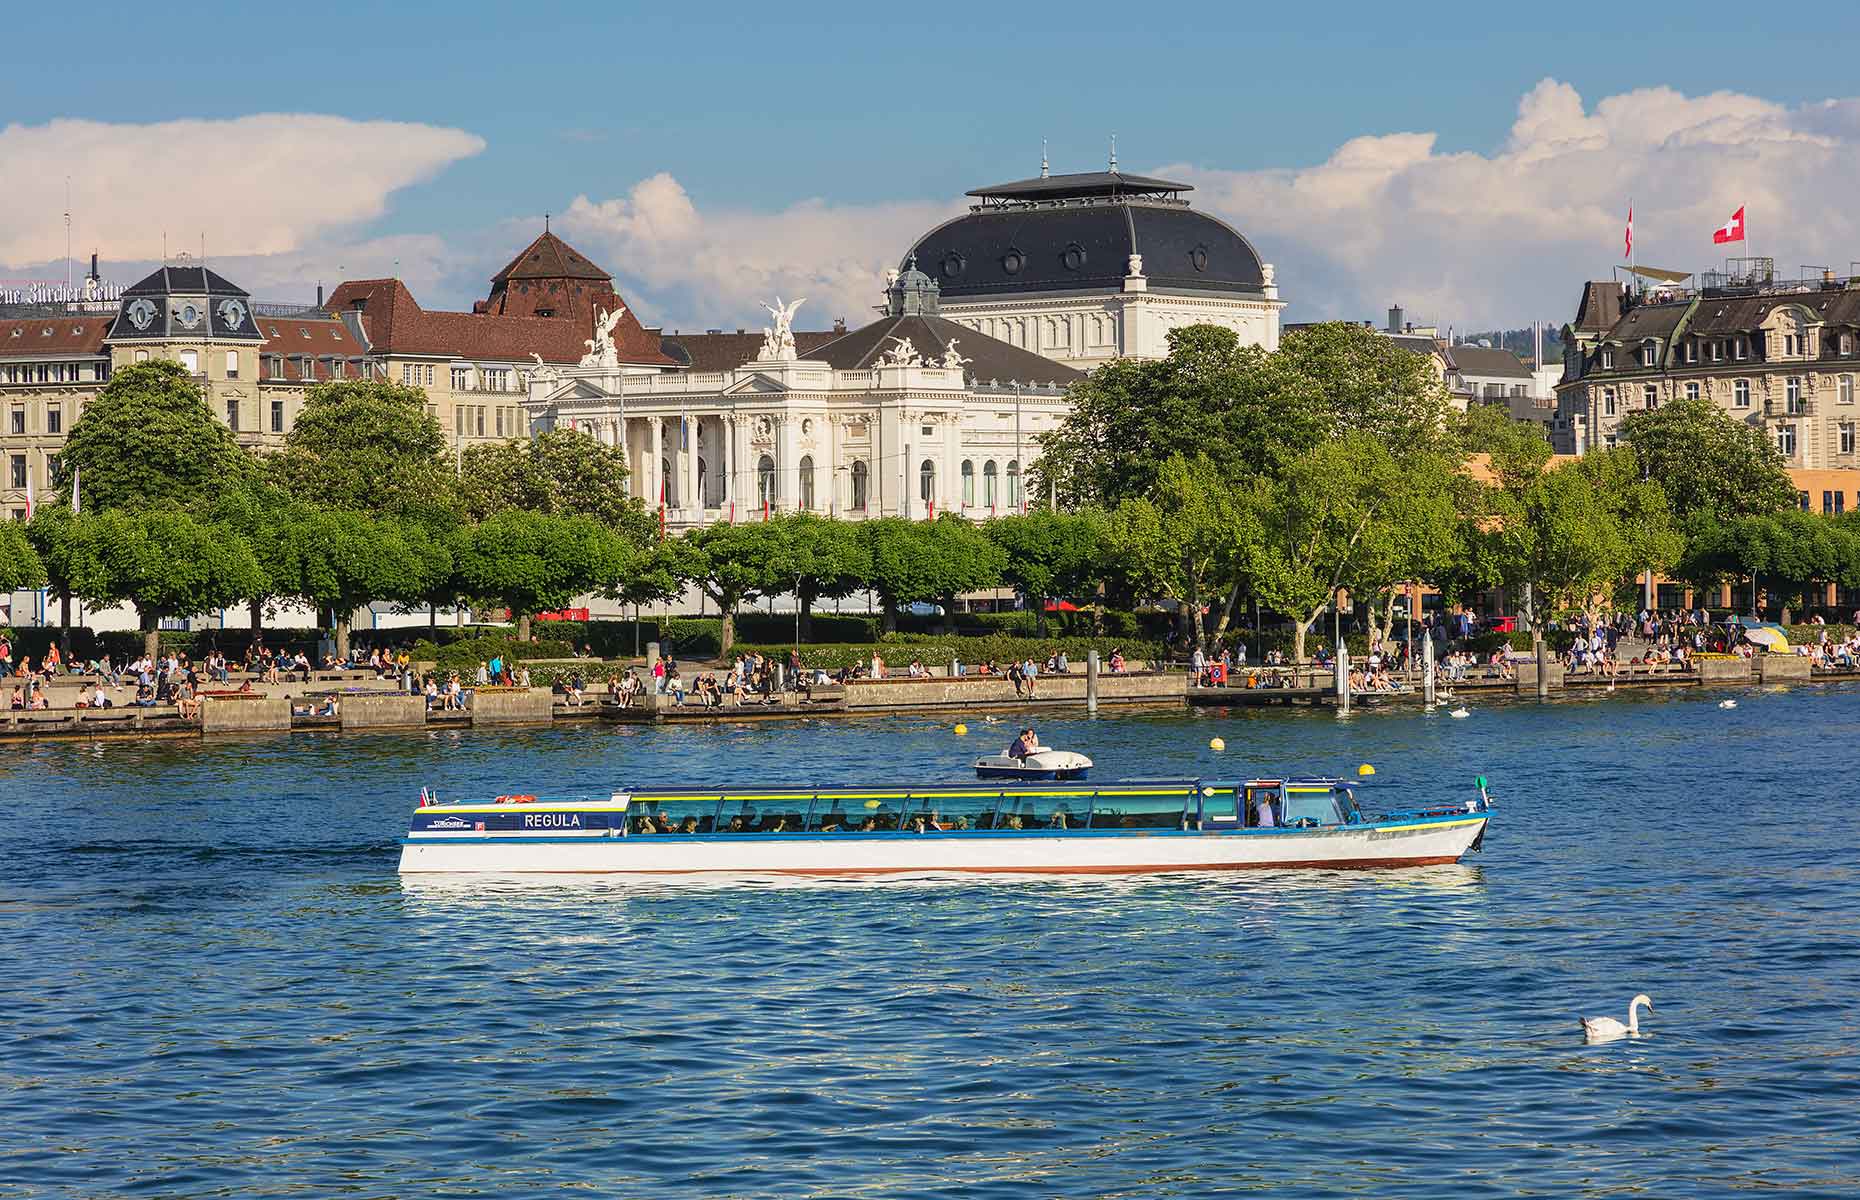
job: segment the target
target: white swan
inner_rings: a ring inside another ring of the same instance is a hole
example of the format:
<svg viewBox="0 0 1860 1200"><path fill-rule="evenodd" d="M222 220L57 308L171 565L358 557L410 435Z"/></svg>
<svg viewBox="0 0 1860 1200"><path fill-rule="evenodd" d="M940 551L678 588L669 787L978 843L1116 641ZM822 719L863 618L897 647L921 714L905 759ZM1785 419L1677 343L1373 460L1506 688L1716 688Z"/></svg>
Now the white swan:
<svg viewBox="0 0 1860 1200"><path fill-rule="evenodd" d="M1625 1024L1611 1017L1581 1017L1581 1023L1589 1042L1614 1040L1624 1036L1640 1037L1637 1010L1644 1005L1650 1013L1654 1010L1652 1003L1647 994L1638 994L1630 1001L1628 1022Z"/></svg>
<svg viewBox="0 0 1860 1200"><path fill-rule="evenodd" d="M1471 715L1469 710L1462 706L1451 711L1448 715L1453 718L1462 719L1469 717Z"/></svg>
<svg viewBox="0 0 1860 1200"><path fill-rule="evenodd" d="M1718 707L1722 709L1734 709L1738 706L1735 699L1725 699L1719 703Z"/></svg>

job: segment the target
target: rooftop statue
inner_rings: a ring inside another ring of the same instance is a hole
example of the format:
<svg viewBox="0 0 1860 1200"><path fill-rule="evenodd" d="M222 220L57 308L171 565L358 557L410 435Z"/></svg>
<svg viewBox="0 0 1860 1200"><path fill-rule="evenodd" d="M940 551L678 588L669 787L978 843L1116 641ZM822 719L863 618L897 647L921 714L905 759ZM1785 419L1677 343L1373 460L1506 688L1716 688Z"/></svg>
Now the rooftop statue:
<svg viewBox="0 0 1860 1200"><path fill-rule="evenodd" d="M959 369L974 361L962 355L957 351L958 339L952 338L946 343L943 357L937 365L946 369Z"/></svg>
<svg viewBox="0 0 1860 1200"><path fill-rule="evenodd" d="M893 337L887 340L893 343L893 348L884 352L878 360L877 365L885 367L906 366L923 366L921 357L910 339Z"/></svg>
<svg viewBox="0 0 1860 1200"><path fill-rule="evenodd" d="M597 308L593 338L583 340L588 351L580 361L580 367L618 368L618 356L613 334L626 310L624 305L617 305L612 312Z"/></svg>
<svg viewBox="0 0 1860 1200"><path fill-rule="evenodd" d="M773 305L765 303L761 306L771 315L774 323L772 328L765 326L763 344L757 361L795 361L798 356L792 332L793 318L806 298L800 298L786 304L777 296Z"/></svg>

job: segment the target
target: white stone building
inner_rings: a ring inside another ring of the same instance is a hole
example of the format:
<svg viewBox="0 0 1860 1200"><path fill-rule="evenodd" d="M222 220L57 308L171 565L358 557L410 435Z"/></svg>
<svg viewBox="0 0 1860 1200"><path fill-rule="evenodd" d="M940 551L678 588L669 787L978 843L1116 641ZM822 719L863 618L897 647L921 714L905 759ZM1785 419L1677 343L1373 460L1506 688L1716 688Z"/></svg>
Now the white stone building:
<svg viewBox="0 0 1860 1200"><path fill-rule="evenodd" d="M1109 171L1039 177L970 191L978 202L969 213L945 223L920 238L898 267L920 268L939 283L941 315L967 328L1082 370L1117 357L1160 358L1167 353L1167 334L1180 325L1213 324L1235 329L1246 343L1277 349L1282 307L1271 264L1265 263L1243 235L1216 217L1192 210L1182 197L1191 185L1117 172L1114 157Z"/></svg>
<svg viewBox="0 0 1860 1200"><path fill-rule="evenodd" d="M714 370L663 371L596 365L536 373L525 404L533 429L577 428L627 450L633 494L662 509L669 530L798 510L856 519L883 516L921 518L952 511L980 518L1023 508L1026 467L1037 455L1036 436L1057 427L1069 410L1062 390L1081 373L1024 349L981 336L939 315L937 283L918 270L907 270L892 281L883 318L826 341L809 334L805 356L796 347L788 310L753 348L734 335L668 336L665 348L675 358L715 366L721 349L738 348L736 365Z"/></svg>

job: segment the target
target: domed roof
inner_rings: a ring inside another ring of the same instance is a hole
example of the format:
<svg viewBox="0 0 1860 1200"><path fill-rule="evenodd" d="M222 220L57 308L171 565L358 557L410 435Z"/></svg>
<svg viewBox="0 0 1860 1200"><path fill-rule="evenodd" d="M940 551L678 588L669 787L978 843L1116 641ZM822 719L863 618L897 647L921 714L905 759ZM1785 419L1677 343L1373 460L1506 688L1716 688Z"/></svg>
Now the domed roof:
<svg viewBox="0 0 1860 1200"><path fill-rule="evenodd" d="M970 192L982 200L969 214L951 220L922 237L908 254L938 282L944 302L1027 293L1122 290L1131 255L1140 255L1149 289L1261 295L1265 284L1260 257L1244 236L1220 219L1192 209L1179 197L1190 185L1109 171L1020 181Z"/></svg>

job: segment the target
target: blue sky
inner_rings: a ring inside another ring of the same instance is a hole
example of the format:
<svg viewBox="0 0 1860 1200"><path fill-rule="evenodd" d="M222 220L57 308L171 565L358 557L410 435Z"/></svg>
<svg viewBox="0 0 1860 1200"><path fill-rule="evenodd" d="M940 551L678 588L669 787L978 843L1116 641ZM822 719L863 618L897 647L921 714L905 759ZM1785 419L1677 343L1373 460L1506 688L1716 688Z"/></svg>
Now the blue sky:
<svg viewBox="0 0 1860 1200"><path fill-rule="evenodd" d="M1325 255L1322 232L1304 236L1291 213L1244 208L1272 198L1244 181L1321 167L1354 138L1431 133L1429 160L1448 167L1462 152L1490 161L1514 135L1522 101L1549 78L1586 106L1659 86L1696 98L1724 90L1791 114L1847 92L1837 71L1810 71L1860 31L1860 14L1835 8L1756 31L1731 31L1737 10L1692 6L1690 30L1661 29L1643 13L1616 22L1479 6L1277 8L1191 3L1152 7L1079 1L1066 5L547 6L473 3L238 7L202 10L192 33L172 6L25 6L9 14L0 121L29 129L73 118L125 129L185 120L231 121L259 114L314 114L462 131L483 141L476 154L410 141L420 165L371 183L379 195L331 202L343 218L253 234L220 217L227 205L277 206L272 180L211 173L214 192L194 195L180 179L150 196L234 257L275 258L254 268L267 284L286 286L290 269L326 278L354 263L401 265L429 303L464 303L542 211L623 201L632 206L567 222L659 321L724 320L756 310L727 286L721 265L681 280L667 263L635 272L613 254L638 254L638 186L668 176L707 231L724 215L730 230L701 237L692 253L753 255L755 238L783 236L775 216L818 202L878 253L972 186L1034 173L1044 136L1056 170L1099 169L1114 130L1124 169L1207 172L1197 201L1235 222L1275 259L1296 315L1370 315L1373 296L1407 290L1375 263ZM1569 308L1568 283L1618 261L1599 217L1642 186L1630 164L1585 200L1596 259L1533 297L1523 281L1466 296L1417 278L1414 292L1445 321L1553 317ZM1725 182L1703 157L1690 195L1652 176L1636 213L1647 238L1671 237L1689 267L1711 265L1690 231ZM112 217L113 200L87 197L85 229L127 262L158 257L160 248ZM20 213L0 217L0 259L13 274L40 266L43 239L3 240ZM1821 197L1765 193L1764 230L1771 214L1810 212ZM1793 264L1848 251L1810 239L1777 254ZM850 306L856 284L838 269L810 284ZM1399 180L1388 203L1366 206L1355 221L1404 220ZM808 272L800 262L753 262L757 285ZM376 164L396 157L393 137L363 143ZM88 163L68 156L45 167L85 173ZM180 143L172 154L213 155L216 146ZM329 155L327 143L310 139L302 153Z"/></svg>

